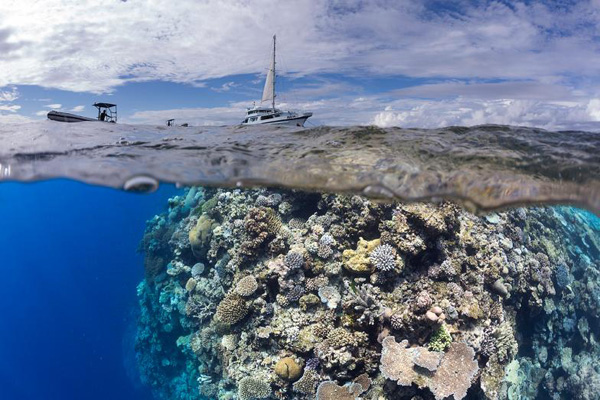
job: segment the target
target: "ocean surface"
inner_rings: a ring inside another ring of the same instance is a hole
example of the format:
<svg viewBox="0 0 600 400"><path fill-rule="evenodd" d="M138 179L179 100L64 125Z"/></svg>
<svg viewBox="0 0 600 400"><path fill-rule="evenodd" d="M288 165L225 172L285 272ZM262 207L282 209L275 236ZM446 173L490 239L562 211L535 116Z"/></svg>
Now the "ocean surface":
<svg viewBox="0 0 600 400"><path fill-rule="evenodd" d="M600 380L600 135L586 132L556 132L508 126L453 127L435 130L362 127L340 128L157 127L90 123L64 124L48 121L0 126L0 267L2 271L0 350L0 399L389 399L434 398L543 399L598 398Z"/></svg>

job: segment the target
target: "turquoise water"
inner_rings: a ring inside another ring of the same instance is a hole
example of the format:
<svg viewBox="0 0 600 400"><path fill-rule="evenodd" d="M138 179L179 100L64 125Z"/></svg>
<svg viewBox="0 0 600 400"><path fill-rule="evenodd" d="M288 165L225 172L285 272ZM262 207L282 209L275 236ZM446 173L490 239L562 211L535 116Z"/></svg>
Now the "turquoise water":
<svg viewBox="0 0 600 400"><path fill-rule="evenodd" d="M600 221L598 217L598 136L583 132L550 132L523 128L490 126L429 131L367 128L259 131L234 128L209 128L166 132L156 127L117 126L97 136L92 125L65 127L62 137L54 135L61 125L34 123L0 131L11 144L0 152L0 212L0 263L3 273L0 307L3 319L0 341L0 397L10 399L397 399L482 399L595 399L600 391ZM56 177L71 178L31 183L19 182ZM126 186L132 190L156 192L144 194L117 190ZM278 139L267 143L263 136L276 134ZM259 182L271 188L251 188Z"/></svg>

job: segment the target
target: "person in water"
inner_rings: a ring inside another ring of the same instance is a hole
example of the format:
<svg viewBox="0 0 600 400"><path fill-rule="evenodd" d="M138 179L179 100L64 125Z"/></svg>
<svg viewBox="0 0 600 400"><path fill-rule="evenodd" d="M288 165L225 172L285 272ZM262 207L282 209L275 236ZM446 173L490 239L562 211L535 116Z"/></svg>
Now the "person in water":
<svg viewBox="0 0 600 400"><path fill-rule="evenodd" d="M106 110L103 110L101 114L100 115L99 120L101 121L105 121L107 116Z"/></svg>

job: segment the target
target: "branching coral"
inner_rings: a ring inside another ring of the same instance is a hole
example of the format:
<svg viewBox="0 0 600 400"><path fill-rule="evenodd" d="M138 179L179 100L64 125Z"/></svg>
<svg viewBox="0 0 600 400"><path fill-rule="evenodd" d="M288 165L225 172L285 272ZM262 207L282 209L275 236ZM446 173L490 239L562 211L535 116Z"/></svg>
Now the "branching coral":
<svg viewBox="0 0 600 400"><path fill-rule="evenodd" d="M450 345L452 341L452 337L448 331L445 324L441 324L432 335L430 338L428 346L429 350L438 352L446 350Z"/></svg>
<svg viewBox="0 0 600 400"><path fill-rule="evenodd" d="M391 271L395 269L397 265L396 258L396 251L393 247L388 244L385 244L378 246L370 253L369 258L371 262L375 268L381 271Z"/></svg>

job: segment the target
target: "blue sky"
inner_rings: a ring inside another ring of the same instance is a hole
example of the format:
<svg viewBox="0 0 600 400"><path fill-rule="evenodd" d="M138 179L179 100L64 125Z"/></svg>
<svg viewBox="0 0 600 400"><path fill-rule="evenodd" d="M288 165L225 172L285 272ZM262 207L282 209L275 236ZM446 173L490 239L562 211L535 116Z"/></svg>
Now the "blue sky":
<svg viewBox="0 0 600 400"><path fill-rule="evenodd" d="M120 123L163 124L169 117L195 125L233 124L241 121L245 108L260 97L273 32L278 35L278 99L281 107L315 112L311 123L336 125L365 124L431 127L493 123L529 125L555 129L600 129L600 0L538 2L474 1L300 0L292 2L269 0L210 0L148 1L3 0L0 4L0 121L15 122L44 119L50 108L94 116L93 101L107 101L119 104Z"/></svg>

